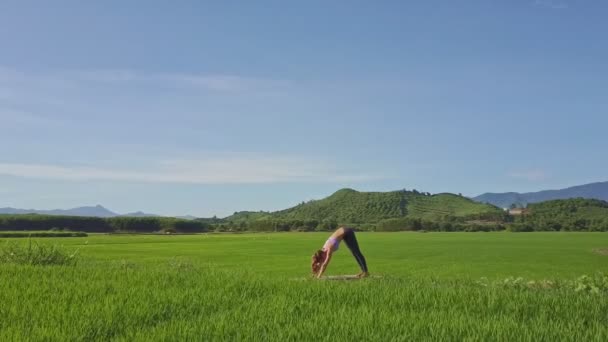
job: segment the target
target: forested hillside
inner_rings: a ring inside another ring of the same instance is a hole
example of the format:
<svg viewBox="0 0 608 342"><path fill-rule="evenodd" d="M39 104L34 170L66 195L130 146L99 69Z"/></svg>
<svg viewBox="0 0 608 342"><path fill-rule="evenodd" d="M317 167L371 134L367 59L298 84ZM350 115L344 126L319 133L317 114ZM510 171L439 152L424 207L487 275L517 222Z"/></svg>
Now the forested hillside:
<svg viewBox="0 0 608 342"><path fill-rule="evenodd" d="M525 231L608 231L608 202L594 199L575 198L577 199L572 199L548 201L534 204L530 204L526 212L522 215L517 217L514 224L512 226L512 230Z"/></svg>

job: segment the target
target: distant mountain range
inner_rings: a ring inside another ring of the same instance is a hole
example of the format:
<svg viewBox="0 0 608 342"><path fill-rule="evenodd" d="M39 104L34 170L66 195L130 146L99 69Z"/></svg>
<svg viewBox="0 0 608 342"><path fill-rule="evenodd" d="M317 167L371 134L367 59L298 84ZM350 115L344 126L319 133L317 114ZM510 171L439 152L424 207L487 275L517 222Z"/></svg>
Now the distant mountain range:
<svg viewBox="0 0 608 342"><path fill-rule="evenodd" d="M140 211L124 214L118 214L100 205L94 206L85 206L64 210L60 209L50 210L21 209L11 208L10 207L0 208L0 214L31 214L52 215L75 216L98 217L106 218L111 217L117 217L121 216L126 217L158 217L162 215L146 213ZM187 216L179 216L178 218L191 220L197 218L189 215Z"/></svg>
<svg viewBox="0 0 608 342"><path fill-rule="evenodd" d="M12 208L9 207L5 208L0 208L0 214L33 214L54 215L77 216L107 217L111 217L120 216L120 215L109 210L100 205L95 206L86 206L64 210L60 209L50 210L20 209Z"/></svg>
<svg viewBox="0 0 608 342"><path fill-rule="evenodd" d="M584 185L571 187L559 190L548 190L535 192L523 193L510 192L504 193L485 193L479 196L473 198L473 200L483 203L489 203L502 208L508 208L513 204L525 206L530 203L536 203L550 200L576 198L581 197L581 198L596 199L608 201L608 182L598 182Z"/></svg>

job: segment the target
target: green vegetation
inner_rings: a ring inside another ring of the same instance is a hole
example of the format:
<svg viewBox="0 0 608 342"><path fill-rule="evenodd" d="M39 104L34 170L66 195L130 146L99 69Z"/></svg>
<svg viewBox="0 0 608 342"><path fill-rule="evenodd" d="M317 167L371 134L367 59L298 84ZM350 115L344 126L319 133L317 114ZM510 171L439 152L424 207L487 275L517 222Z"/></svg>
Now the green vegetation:
<svg viewBox="0 0 608 342"><path fill-rule="evenodd" d="M253 221L267 219L272 218L272 215L270 213L262 211L260 212L242 211L240 212L236 212L232 215L225 219L215 223L220 223L228 221L234 223L240 223L245 222L245 223Z"/></svg>
<svg viewBox="0 0 608 342"><path fill-rule="evenodd" d="M359 233L358 239L373 274L381 277L354 281L319 281L308 278L310 254L323 243L328 234L311 233L261 234L155 235L91 235L85 238L43 239L47 243L64 244L67 251L80 250L76 265L0 264L0 340L90 341L245 340L325 340L330 336L334 341L449 340L545 340L600 341L608 339L607 277L608 258L593 251L608 246L608 235L600 233L460 234L438 233ZM344 247L335 256L328 270L329 274L352 274L357 271L355 261ZM27 246L27 241L9 239L10 243Z"/></svg>
<svg viewBox="0 0 608 342"><path fill-rule="evenodd" d="M514 224L510 225L509 229L513 231L608 231L608 202L599 200L576 198L578 199L556 200L533 204L530 204L527 212L516 219Z"/></svg>
<svg viewBox="0 0 608 342"><path fill-rule="evenodd" d="M412 193L407 198L407 209L410 217L436 221L448 218L457 218L502 221L505 217L503 210L488 204L482 204L461 196L447 193L428 196Z"/></svg>

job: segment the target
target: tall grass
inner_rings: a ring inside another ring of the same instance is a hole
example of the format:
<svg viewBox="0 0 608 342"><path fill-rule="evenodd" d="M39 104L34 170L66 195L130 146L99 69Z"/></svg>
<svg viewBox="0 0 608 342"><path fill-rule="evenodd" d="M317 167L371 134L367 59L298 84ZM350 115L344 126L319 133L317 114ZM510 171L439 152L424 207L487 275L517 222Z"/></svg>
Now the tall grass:
<svg viewBox="0 0 608 342"><path fill-rule="evenodd" d="M70 252L63 247L55 244L42 244L29 239L27 244L22 244L11 241L7 241L4 245L0 247L0 264L13 264L39 266L50 265L71 265L75 263L78 250Z"/></svg>
<svg viewBox="0 0 608 342"><path fill-rule="evenodd" d="M110 263L97 263L72 267L45 268L9 265L0 268L3 281L0 285L0 340L13 341L25 340L148 341L206 340L336 340L340 341L445 340L546 340L599 341L608 339L608 302L602 294L575 291L568 287L537 289L513 286L482 286L466 280L447 280L388 277L351 282L300 281L282 277L267 277L250 271L224 270L205 265L192 265L186 269L166 263L162 265Z"/></svg>

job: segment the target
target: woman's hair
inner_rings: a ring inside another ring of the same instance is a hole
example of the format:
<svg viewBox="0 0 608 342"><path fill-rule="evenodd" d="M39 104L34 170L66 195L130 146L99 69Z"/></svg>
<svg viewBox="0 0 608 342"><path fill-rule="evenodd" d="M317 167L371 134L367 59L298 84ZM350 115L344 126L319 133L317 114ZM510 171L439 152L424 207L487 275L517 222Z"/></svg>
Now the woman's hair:
<svg viewBox="0 0 608 342"><path fill-rule="evenodd" d="M313 256L313 260L315 260L317 262L321 262L323 261L325 256L325 252L321 249L318 249Z"/></svg>
<svg viewBox="0 0 608 342"><path fill-rule="evenodd" d="M325 258L325 253L324 251L320 249L315 252L312 257L312 272L314 273L318 272L318 270L320 266L323 262Z"/></svg>

